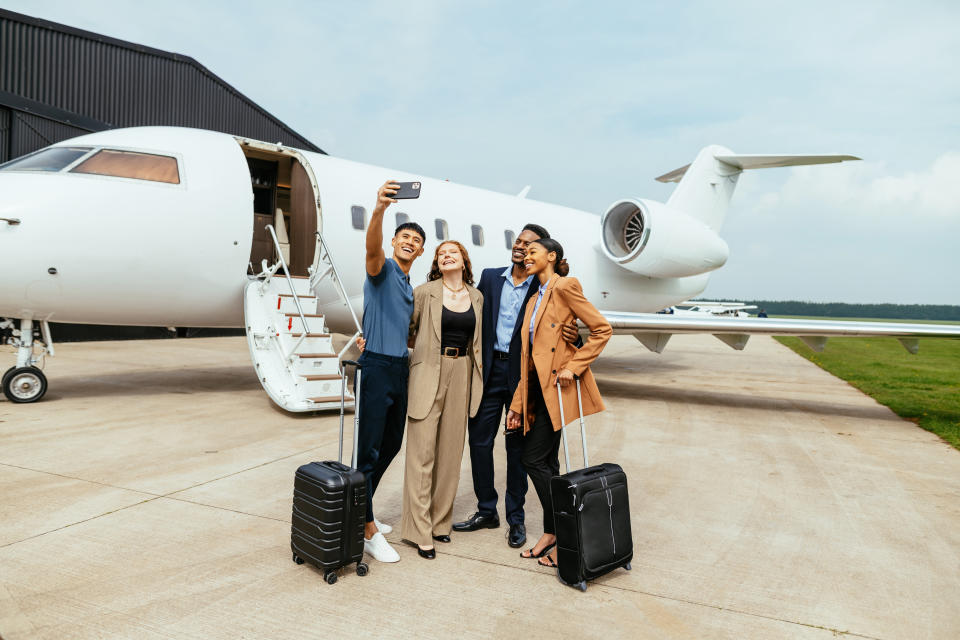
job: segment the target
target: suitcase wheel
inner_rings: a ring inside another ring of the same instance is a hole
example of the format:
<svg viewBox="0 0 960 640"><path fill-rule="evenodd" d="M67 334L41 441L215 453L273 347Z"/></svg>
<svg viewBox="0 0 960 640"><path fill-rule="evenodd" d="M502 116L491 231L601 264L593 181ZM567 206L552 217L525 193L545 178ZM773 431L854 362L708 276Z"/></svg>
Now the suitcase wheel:
<svg viewBox="0 0 960 640"><path fill-rule="evenodd" d="M629 571L632 569L632 568L630 563L626 563L624 566L625 569Z"/></svg>
<svg viewBox="0 0 960 640"><path fill-rule="evenodd" d="M578 588L584 593L587 589L587 585L586 581L582 581L574 585Z"/></svg>
<svg viewBox="0 0 960 640"><path fill-rule="evenodd" d="M324 575L324 579L327 583L331 585L337 583L337 573L334 571L327 571Z"/></svg>
<svg viewBox="0 0 960 640"><path fill-rule="evenodd" d="M356 568L356 574L361 577L366 576L368 572L368 565L363 562L358 562Z"/></svg>
<svg viewBox="0 0 960 640"><path fill-rule="evenodd" d="M294 553L292 557L292 560L295 564L300 565L304 564L304 560Z"/></svg>

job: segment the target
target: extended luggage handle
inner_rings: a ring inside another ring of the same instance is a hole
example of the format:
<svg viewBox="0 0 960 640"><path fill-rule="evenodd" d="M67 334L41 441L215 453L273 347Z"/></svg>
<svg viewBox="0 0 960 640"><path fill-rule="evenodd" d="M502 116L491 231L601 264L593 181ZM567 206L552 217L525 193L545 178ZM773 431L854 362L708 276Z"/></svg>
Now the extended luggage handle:
<svg viewBox="0 0 960 640"><path fill-rule="evenodd" d="M346 386L347 378L347 367L351 366L355 367L354 429L352 458L351 467L357 468L358 449L359 417L360 419L359 398L362 366L359 362L351 360L342 360L341 364L342 382L341 386L340 425L338 458L338 462L342 463L343 448L344 440L344 425L345 403Z"/></svg>
<svg viewBox="0 0 960 640"><path fill-rule="evenodd" d="M580 377L576 375L574 377L576 386L579 414L579 419L581 435L584 464L584 468L589 467L587 445L585 431L585 422L583 414L581 389L580 384ZM562 426L561 431L564 453L566 473L570 473L570 461L568 444L565 430L566 424L563 405L562 388L558 377L556 382L558 391L558 397L560 409L560 414Z"/></svg>

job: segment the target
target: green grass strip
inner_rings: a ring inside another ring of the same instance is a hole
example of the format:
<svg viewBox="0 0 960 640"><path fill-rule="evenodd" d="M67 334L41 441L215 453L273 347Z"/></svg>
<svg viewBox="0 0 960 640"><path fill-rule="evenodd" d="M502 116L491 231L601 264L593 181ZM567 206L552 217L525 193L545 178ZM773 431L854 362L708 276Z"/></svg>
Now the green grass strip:
<svg viewBox="0 0 960 640"><path fill-rule="evenodd" d="M823 353L815 353L797 338L777 337L778 341L830 373L844 380L892 410L898 415L937 435L960 450L960 340L936 339L919 339L920 349L918 355L911 355L893 338L830 338Z"/></svg>

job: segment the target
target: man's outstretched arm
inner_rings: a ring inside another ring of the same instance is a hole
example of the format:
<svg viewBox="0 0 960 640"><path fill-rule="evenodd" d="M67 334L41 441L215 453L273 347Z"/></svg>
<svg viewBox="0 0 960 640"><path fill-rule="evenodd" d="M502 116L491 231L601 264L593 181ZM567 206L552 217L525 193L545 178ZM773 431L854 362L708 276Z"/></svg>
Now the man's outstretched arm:
<svg viewBox="0 0 960 640"><path fill-rule="evenodd" d="M388 206L397 201L391 197L396 194L400 185L393 180L389 180L379 189L377 202L372 213L366 236L366 270L369 276L377 276L383 268L386 258L383 249L383 216Z"/></svg>

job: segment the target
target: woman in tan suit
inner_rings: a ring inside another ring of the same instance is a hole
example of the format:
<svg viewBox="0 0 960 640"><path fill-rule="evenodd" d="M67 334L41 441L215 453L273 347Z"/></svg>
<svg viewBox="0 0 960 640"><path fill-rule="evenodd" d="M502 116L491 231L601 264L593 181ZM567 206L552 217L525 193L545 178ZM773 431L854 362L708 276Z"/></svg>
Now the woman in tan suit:
<svg viewBox="0 0 960 640"><path fill-rule="evenodd" d="M452 511L458 485L468 416L476 414L482 393L481 318L483 297L473 286L472 272L467 250L457 241L446 241L437 247L427 283L414 289L414 311L411 319L410 334L414 344L410 364L407 441L401 531L403 539L416 545L420 556L432 560L436 555L433 541L449 542L452 523Z"/></svg>
<svg viewBox="0 0 960 640"><path fill-rule="evenodd" d="M529 300L523 322L521 376L507 419L507 429L524 429L523 463L542 504L544 533L532 549L520 553L523 558L537 558L540 565L556 567L556 556L550 552L556 544L550 484L551 477L559 474L559 450L561 422L557 383L561 384L564 415L569 422L580 417L573 376L580 377L584 416L603 411L604 406L589 366L597 358L612 335L611 325L584 296L578 279L566 276L569 271L560 242L544 238L530 244L525 261L527 272L538 276L539 294ZM590 329L590 339L579 349L565 341L562 335L562 326L580 320Z"/></svg>

